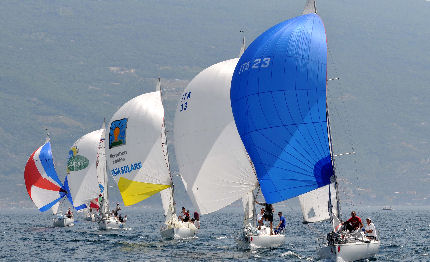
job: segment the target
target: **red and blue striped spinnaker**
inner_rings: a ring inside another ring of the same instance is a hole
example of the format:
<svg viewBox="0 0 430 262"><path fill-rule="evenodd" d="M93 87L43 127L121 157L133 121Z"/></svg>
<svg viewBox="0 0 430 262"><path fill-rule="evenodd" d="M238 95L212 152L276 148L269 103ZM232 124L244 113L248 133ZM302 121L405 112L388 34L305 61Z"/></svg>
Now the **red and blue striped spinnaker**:
<svg viewBox="0 0 430 262"><path fill-rule="evenodd" d="M238 62L233 76L230 95L233 114L238 131L255 168L262 192L267 203L276 203L305 193L326 185L330 183L330 177L334 174L331 158L327 123L326 98L327 48L325 29L322 21L317 14L307 14L281 22L260 35L246 50Z"/></svg>
<svg viewBox="0 0 430 262"><path fill-rule="evenodd" d="M27 192L34 203L41 212L47 211L59 201L63 197L67 194L58 176L54 166L50 142L48 141L40 147L30 156L25 167L24 176Z"/></svg>

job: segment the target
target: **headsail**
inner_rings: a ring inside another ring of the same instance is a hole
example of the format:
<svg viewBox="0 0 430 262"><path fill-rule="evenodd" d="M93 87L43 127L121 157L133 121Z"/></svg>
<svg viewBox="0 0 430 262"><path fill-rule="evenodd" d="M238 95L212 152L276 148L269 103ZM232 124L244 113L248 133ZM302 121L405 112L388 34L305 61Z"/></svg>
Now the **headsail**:
<svg viewBox="0 0 430 262"><path fill-rule="evenodd" d="M83 136L74 143L69 152L69 158L67 164L67 170L68 174L67 178L73 203L73 205L77 210L82 209L87 207L87 203L95 198L99 195L100 191L96 168L97 164L97 152L103 129L100 129L87 134Z"/></svg>
<svg viewBox="0 0 430 262"><path fill-rule="evenodd" d="M175 150L180 173L188 193L198 208L201 214L211 213L224 207L241 198L256 187L257 181L236 128L231 110L229 93L232 74L238 59L231 59L214 65L202 71L188 84L179 102L174 121L174 132Z"/></svg>
<svg viewBox="0 0 430 262"><path fill-rule="evenodd" d="M45 144L38 148L29 158L25 167L24 176L26 188L30 197L39 210L43 212L52 208L58 209L58 205L55 204L66 195L66 191L63 186L57 174L54 166L50 142L48 140Z"/></svg>
<svg viewBox="0 0 430 262"><path fill-rule="evenodd" d="M326 113L326 81L327 47L324 25L319 16L315 14L307 14L285 21L271 28L257 38L247 49L238 62L232 79L231 104L235 121L240 135L248 153L254 164L263 194L268 203L276 203L299 195L329 184L333 171L329 147Z"/></svg>
<svg viewBox="0 0 430 262"><path fill-rule="evenodd" d="M132 205L141 201L166 188L170 187L172 183L162 150L161 141L162 122L164 115L164 110L161 101L160 91L147 93L134 98L122 106L113 116L109 124L109 137L106 141L106 154L109 172L111 173L117 183L125 205Z"/></svg>
<svg viewBox="0 0 430 262"><path fill-rule="evenodd" d="M337 201L335 187L333 182L331 184L314 190L305 194L299 196L299 200L301 207L303 215L303 220L307 223L311 223L318 222L330 219L330 205L335 206ZM335 216L338 216L337 209L333 208L332 211ZM329 200L329 196L331 196L331 203ZM328 191L330 186L330 192Z"/></svg>

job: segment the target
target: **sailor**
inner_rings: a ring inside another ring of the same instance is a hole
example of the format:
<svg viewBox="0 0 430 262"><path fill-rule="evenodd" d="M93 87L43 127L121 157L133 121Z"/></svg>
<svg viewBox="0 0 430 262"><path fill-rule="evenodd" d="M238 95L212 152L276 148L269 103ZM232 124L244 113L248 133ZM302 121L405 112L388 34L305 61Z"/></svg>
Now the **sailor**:
<svg viewBox="0 0 430 262"><path fill-rule="evenodd" d="M67 215L65 215L69 218L72 218L73 216L73 214L70 207L68 209Z"/></svg>
<svg viewBox="0 0 430 262"><path fill-rule="evenodd" d="M265 211L264 208L261 208L260 212L257 216L257 222L259 231L260 230L262 225L263 225L263 219Z"/></svg>
<svg viewBox="0 0 430 262"><path fill-rule="evenodd" d="M185 216L183 220L183 222L189 222L190 220L190 213L188 209L185 214Z"/></svg>
<svg viewBox="0 0 430 262"><path fill-rule="evenodd" d="M265 206L265 211L264 216L263 216L265 220L270 222L270 235L273 235L273 212L274 210L272 204L265 203L261 203L256 200L255 201L257 204Z"/></svg>
<svg viewBox="0 0 430 262"><path fill-rule="evenodd" d="M367 238L372 239L376 239L377 235L376 234L376 230L375 226L372 222L370 218L366 218L366 223L367 223L365 227L364 226L364 231L366 235Z"/></svg>
<svg viewBox="0 0 430 262"><path fill-rule="evenodd" d="M182 207L181 215L177 218L181 219L181 221L184 221L184 219L186 215L186 211L185 207Z"/></svg>
<svg viewBox="0 0 430 262"><path fill-rule="evenodd" d="M119 205L119 204L118 202L114 211L114 216L117 217L118 217L118 211L122 210L121 209Z"/></svg>
<svg viewBox="0 0 430 262"><path fill-rule="evenodd" d="M278 214L280 221L278 225L275 230L275 234L279 234L280 233L284 230L286 225L286 221L284 216L282 216L282 212L278 212Z"/></svg>
<svg viewBox="0 0 430 262"><path fill-rule="evenodd" d="M345 222L345 229L351 232L363 227L362 220L357 216L355 211L352 211L351 214L351 218Z"/></svg>
<svg viewBox="0 0 430 262"><path fill-rule="evenodd" d="M194 212L194 216L193 220L194 218L194 223L195 227L199 229L200 227L199 215L198 212Z"/></svg>

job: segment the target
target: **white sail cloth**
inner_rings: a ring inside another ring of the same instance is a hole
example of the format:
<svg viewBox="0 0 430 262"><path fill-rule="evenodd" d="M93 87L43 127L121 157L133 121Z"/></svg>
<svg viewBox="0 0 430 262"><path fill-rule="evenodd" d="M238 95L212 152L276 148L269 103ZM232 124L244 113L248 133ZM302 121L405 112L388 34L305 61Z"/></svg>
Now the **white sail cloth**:
<svg viewBox="0 0 430 262"><path fill-rule="evenodd" d="M98 148L103 131L103 129L99 129L83 136L74 143L69 152L69 159L67 165L68 176L68 181L71 195L73 200L73 204L75 208L88 203L99 195L100 191L96 168L97 166L97 160Z"/></svg>
<svg viewBox="0 0 430 262"><path fill-rule="evenodd" d="M170 175L162 148L162 140L161 136L164 113L164 109L162 105L160 91L156 91L138 96L125 103L113 116L109 124L109 135L106 141L106 154L108 170L112 175L117 183L125 205L132 205L141 201L166 188L170 187L172 183Z"/></svg>
<svg viewBox="0 0 430 262"><path fill-rule="evenodd" d="M218 210L241 198L256 187L257 180L250 163L234 122L230 102L230 95L231 79L238 59L231 59L214 65L204 70L195 77L186 88L178 105L174 121L174 134L175 150L180 173L188 193L201 214L207 214Z"/></svg>
<svg viewBox="0 0 430 262"><path fill-rule="evenodd" d="M331 196L331 205L335 208L332 208L333 215L338 216L336 207L337 205L336 191L335 189L334 182L330 184L325 186L309 192L298 197L301 206L304 222L314 223L330 219L329 204L329 192ZM330 187L330 193L329 190L329 185Z"/></svg>

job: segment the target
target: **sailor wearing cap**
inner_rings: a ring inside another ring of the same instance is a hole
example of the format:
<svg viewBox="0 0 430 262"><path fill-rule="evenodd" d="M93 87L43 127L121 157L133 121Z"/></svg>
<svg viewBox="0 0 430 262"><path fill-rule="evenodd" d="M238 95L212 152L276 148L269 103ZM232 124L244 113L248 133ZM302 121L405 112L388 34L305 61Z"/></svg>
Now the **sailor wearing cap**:
<svg viewBox="0 0 430 262"><path fill-rule="evenodd" d="M367 237L372 239L376 239L377 236L376 233L375 225L373 224L371 219L370 218L366 218L366 224L364 228L365 233Z"/></svg>

